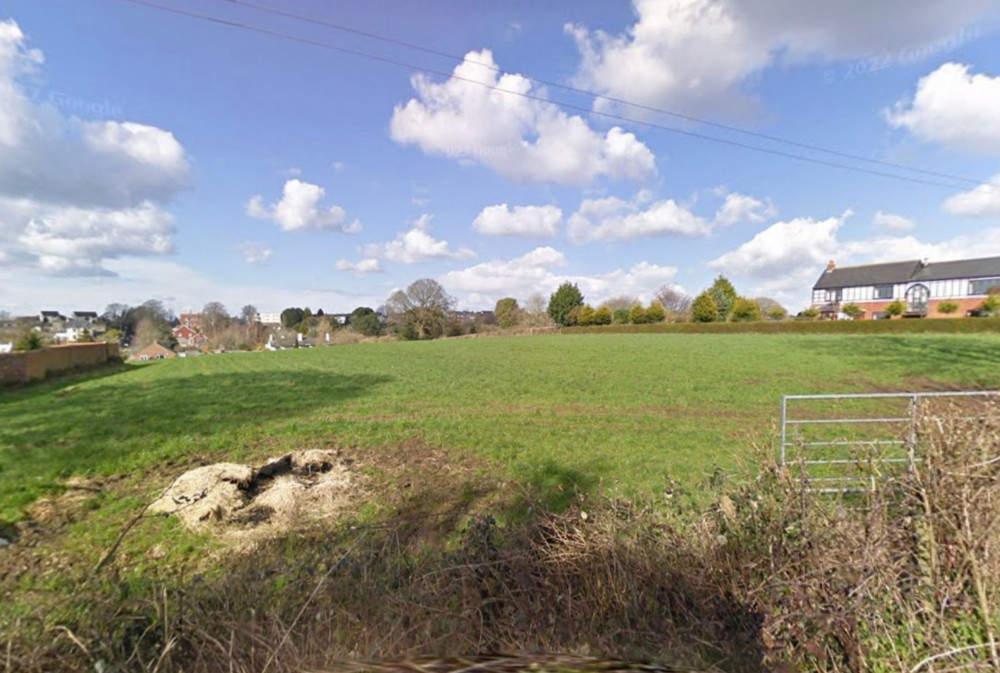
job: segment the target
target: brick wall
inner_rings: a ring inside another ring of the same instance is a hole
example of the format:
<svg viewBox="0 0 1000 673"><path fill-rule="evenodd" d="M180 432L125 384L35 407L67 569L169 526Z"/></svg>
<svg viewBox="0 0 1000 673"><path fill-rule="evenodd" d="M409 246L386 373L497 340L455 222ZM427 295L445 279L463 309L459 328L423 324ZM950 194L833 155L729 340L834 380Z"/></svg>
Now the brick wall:
<svg viewBox="0 0 1000 673"><path fill-rule="evenodd" d="M117 344L94 343L58 346L20 353L0 354L0 385L41 380L58 373L99 366L120 358Z"/></svg>
<svg viewBox="0 0 1000 673"><path fill-rule="evenodd" d="M928 312L926 318L958 318L965 317L968 311L977 310L983 302L983 297L977 298L933 299L928 301ZM883 312L893 300L854 302L866 312L861 319L871 319L875 313ZM940 313L937 309L938 305L945 302L951 302L958 305L958 310L951 314ZM841 307L847 304L853 302L842 302ZM907 301L903 300L904 307Z"/></svg>

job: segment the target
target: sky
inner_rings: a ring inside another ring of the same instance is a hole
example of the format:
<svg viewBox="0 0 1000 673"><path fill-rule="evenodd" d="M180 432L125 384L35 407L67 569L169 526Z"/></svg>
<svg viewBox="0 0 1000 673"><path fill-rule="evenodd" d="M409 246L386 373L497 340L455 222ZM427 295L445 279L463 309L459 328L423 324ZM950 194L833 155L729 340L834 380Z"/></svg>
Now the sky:
<svg viewBox="0 0 1000 673"><path fill-rule="evenodd" d="M722 273L746 296L775 298L794 312L807 306L810 289L830 259L841 265L924 258L934 261L1000 255L1000 7L992 0L551 0L369 0L4 0L0 5L0 310L20 316L45 310L102 310L106 305L158 299L179 313L219 300L234 314L249 303L266 312L296 306L337 313L380 304L418 278L435 278L464 310L491 308L499 298L551 294L564 281L576 283L590 304L627 294L648 302L666 284L696 295Z"/></svg>

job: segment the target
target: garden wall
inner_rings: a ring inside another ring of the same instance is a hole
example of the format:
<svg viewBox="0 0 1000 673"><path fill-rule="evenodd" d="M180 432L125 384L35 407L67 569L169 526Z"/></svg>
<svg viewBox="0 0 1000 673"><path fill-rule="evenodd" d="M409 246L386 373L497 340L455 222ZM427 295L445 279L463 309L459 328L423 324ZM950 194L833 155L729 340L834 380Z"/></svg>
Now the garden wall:
<svg viewBox="0 0 1000 673"><path fill-rule="evenodd" d="M41 380L56 374L80 369L97 367L120 359L119 352L117 344L101 343L74 344L45 348L32 351L4 354L0 354L0 385L6 385Z"/></svg>

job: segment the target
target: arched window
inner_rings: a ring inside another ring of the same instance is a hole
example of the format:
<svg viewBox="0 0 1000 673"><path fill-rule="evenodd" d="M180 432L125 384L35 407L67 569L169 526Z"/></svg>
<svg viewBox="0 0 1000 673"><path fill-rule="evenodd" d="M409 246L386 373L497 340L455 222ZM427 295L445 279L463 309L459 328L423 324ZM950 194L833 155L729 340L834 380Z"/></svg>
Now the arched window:
<svg viewBox="0 0 1000 673"><path fill-rule="evenodd" d="M907 308L909 313L926 313L930 292L927 286L922 284L918 284L910 287L906 292Z"/></svg>

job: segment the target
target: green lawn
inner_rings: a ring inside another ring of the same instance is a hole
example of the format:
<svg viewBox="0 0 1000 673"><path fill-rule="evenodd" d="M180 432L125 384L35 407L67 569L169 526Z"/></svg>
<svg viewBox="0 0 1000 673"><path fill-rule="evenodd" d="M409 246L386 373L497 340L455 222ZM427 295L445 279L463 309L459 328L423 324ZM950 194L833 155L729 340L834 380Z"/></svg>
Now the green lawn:
<svg viewBox="0 0 1000 673"><path fill-rule="evenodd" d="M218 355L125 367L124 371L88 376L0 393L0 521L21 518L24 506L71 475L109 475L161 468L159 474L178 472L195 456L212 459L257 457L308 446L370 447L425 446L470 453L494 462L515 477L538 483L573 483L583 488L617 481L629 490L661 489L667 475L692 485L718 467L731 468L753 443L772 442L782 394L924 388L939 383L964 387L1000 387L1000 335L760 335L619 334L615 335L566 335L366 344L286 352Z"/></svg>

